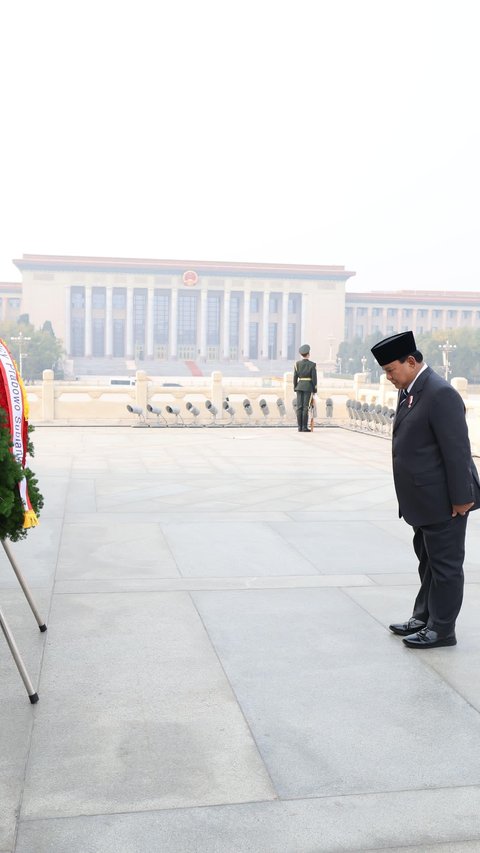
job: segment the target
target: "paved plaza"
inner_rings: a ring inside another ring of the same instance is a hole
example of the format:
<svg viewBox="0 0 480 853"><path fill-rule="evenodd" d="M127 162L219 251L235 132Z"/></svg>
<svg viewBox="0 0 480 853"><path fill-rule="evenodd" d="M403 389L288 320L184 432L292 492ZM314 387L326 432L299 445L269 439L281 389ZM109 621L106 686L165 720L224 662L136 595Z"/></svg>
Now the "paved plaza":
<svg viewBox="0 0 480 853"><path fill-rule="evenodd" d="M40 526L11 548L49 625L41 634L3 552L0 556L0 602L41 700L31 706L2 634L0 640L0 853L338 853L342 851L405 853L472 853L480 848L480 512L471 515L467 544L465 601L457 626L458 646L421 652L406 649L386 626L409 617L417 583L410 528L398 518L390 467L389 439L331 427L306 435L289 428L226 428L38 427L33 436L36 454L31 464L46 500Z"/></svg>

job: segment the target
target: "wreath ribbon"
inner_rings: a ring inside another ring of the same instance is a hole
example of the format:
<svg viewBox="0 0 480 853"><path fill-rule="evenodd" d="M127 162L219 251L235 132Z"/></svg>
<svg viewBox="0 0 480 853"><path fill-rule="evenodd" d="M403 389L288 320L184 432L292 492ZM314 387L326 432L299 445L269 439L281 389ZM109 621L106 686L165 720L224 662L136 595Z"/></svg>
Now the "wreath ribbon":
<svg viewBox="0 0 480 853"><path fill-rule="evenodd" d="M7 417L7 427L10 433L12 445L11 452L23 469L25 467L28 439L28 402L24 384L19 374L14 361L4 341L0 339L0 406L5 410ZM26 477L24 475L18 484L18 486L24 512L23 528L30 528L38 525L38 518L31 504Z"/></svg>

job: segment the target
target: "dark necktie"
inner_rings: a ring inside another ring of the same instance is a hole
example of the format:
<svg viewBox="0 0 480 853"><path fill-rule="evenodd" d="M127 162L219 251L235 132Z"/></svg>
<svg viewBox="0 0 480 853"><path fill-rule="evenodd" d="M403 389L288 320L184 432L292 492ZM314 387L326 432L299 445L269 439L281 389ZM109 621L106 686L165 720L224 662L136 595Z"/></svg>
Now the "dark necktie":
<svg viewBox="0 0 480 853"><path fill-rule="evenodd" d="M408 393L406 389L402 389L400 393L398 405L398 408L400 408L407 398L408 397Z"/></svg>

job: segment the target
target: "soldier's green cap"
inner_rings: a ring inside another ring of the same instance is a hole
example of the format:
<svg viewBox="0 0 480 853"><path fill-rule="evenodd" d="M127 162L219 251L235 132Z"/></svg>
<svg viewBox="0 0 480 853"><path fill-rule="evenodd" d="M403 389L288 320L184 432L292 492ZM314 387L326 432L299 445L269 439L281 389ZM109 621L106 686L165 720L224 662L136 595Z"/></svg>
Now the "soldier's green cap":
<svg viewBox="0 0 480 853"><path fill-rule="evenodd" d="M306 344L304 345L302 345L299 349L299 353L303 356L308 355L310 352L310 346Z"/></svg>

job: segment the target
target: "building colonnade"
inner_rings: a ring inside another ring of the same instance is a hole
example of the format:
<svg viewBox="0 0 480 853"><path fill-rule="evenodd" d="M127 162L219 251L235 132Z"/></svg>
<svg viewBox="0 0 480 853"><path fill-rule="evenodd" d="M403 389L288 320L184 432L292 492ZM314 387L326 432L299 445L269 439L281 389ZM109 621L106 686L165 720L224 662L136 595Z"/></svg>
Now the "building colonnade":
<svg viewBox="0 0 480 853"><path fill-rule="evenodd" d="M65 285L65 350L70 356L180 359L293 359L304 337L308 294L283 287L283 282L274 283L267 290L263 283L238 286L233 282L221 289L206 285L195 288L182 286L160 287L154 284L117 286L113 284L89 284Z"/></svg>

